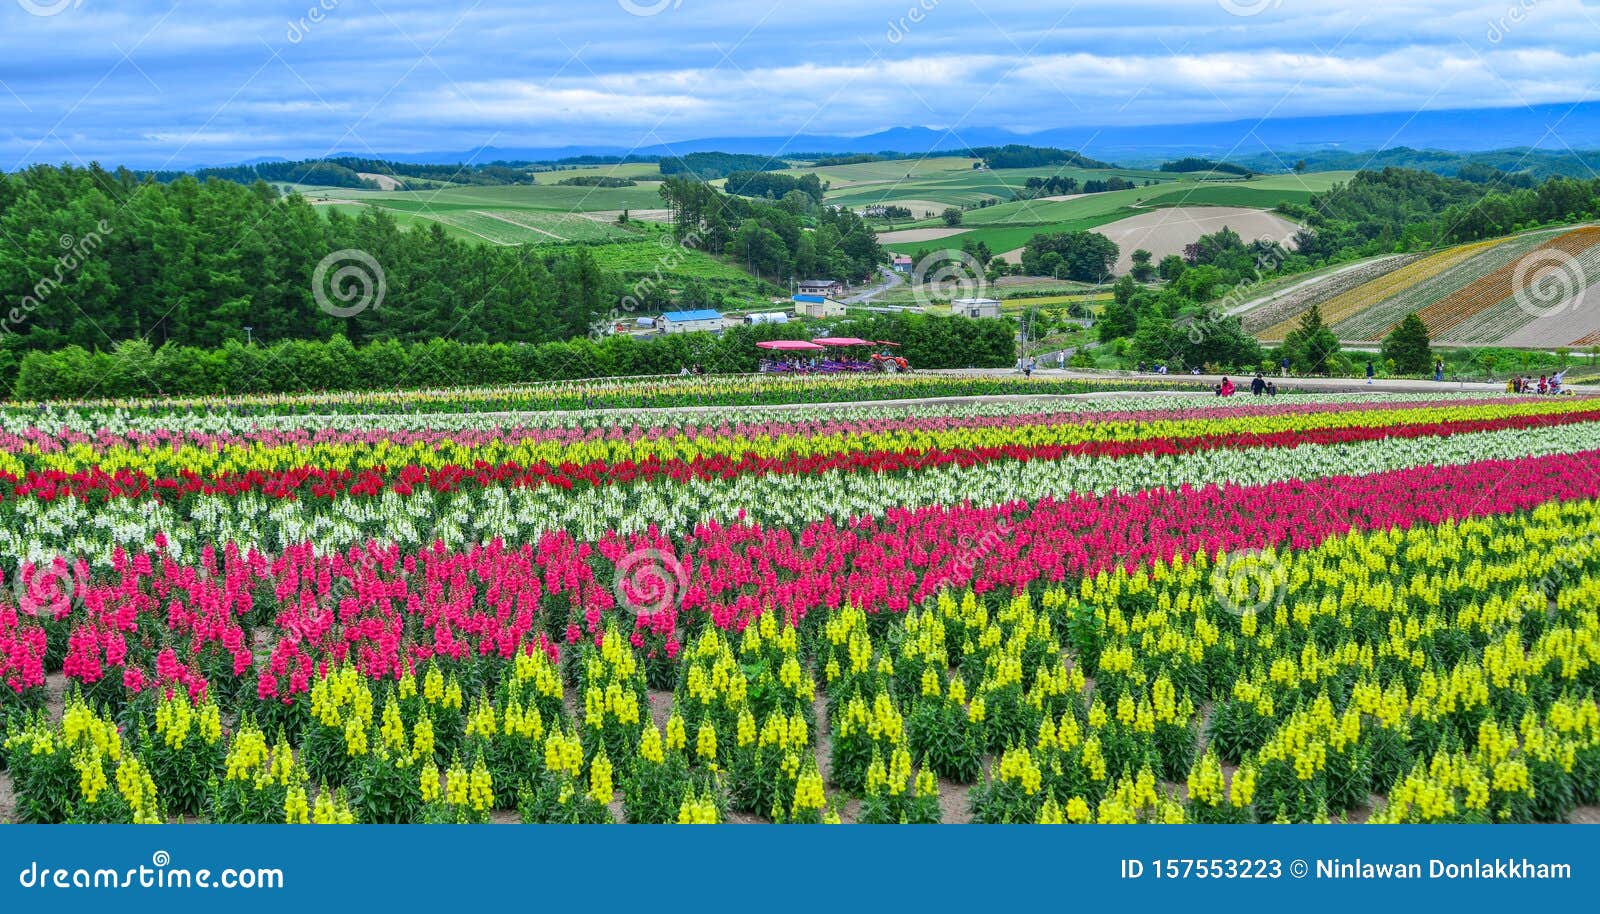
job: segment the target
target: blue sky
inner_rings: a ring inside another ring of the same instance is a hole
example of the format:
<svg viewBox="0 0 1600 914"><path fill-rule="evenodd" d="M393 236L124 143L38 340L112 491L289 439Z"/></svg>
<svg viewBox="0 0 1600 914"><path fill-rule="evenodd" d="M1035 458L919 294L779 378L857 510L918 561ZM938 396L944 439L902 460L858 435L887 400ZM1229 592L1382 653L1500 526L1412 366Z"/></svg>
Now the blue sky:
<svg viewBox="0 0 1600 914"><path fill-rule="evenodd" d="M859 135L894 126L999 127L1025 132L1069 125L1170 123L1286 116L1573 102L1595 99L1600 74L1600 3L1575 0L1220 0L1024 3L1005 0L580 0L529 3L390 0L188 0L0 0L0 169L36 161L183 167L269 155L306 156L589 144L629 147L716 136Z"/></svg>

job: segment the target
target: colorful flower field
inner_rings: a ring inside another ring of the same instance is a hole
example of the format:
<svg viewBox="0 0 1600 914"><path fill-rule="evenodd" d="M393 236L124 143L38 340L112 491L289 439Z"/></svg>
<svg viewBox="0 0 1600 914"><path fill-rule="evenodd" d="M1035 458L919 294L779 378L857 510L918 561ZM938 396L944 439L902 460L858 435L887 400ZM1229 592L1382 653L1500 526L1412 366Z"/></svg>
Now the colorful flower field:
<svg viewBox="0 0 1600 914"><path fill-rule="evenodd" d="M1584 293L1600 273L1600 228L1587 225L1558 231L1542 230L1455 246L1414 259L1384 258L1303 286L1245 313L1243 325L1264 341L1281 341L1314 303L1324 320L1342 341L1381 342L1410 313L1418 313L1435 341L1465 344L1503 343L1520 346L1585 346L1594 324L1593 315L1583 307Z"/></svg>
<svg viewBox="0 0 1600 914"><path fill-rule="evenodd" d="M1600 402L1438 394L1300 395L1242 402L1197 395L1022 396L1017 382L932 378L823 383L810 404L804 389L646 381L539 394L480 392L196 404L116 403L0 409L0 817L16 822L415 823L937 823L1551 822L1593 820L1600 801Z"/></svg>

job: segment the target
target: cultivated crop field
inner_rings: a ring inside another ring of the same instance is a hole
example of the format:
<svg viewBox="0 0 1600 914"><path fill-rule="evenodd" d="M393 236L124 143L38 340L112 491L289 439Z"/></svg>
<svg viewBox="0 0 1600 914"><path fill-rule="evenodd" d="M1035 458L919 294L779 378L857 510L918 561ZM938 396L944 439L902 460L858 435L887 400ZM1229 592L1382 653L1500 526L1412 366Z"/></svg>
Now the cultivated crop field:
<svg viewBox="0 0 1600 914"><path fill-rule="evenodd" d="M1371 343L1381 340L1408 314L1416 311L1437 342L1460 345L1497 344L1549 348L1589 345L1591 335L1600 333L1600 306L1591 290L1600 279L1600 227L1579 226L1539 230L1376 261L1359 269L1330 275L1325 281L1303 285L1257 303L1243 313L1244 326L1264 341L1278 341L1295 328L1302 314L1316 303L1324 320L1342 340Z"/></svg>
<svg viewBox="0 0 1600 914"><path fill-rule="evenodd" d="M1259 400L1109 392L1065 379L915 375L889 378L653 380L199 402L141 401L0 407L0 728L0 818L26 822L1043 822L1592 822L1600 799L1600 408L1591 400L1452 394L1298 395Z"/></svg>
<svg viewBox="0 0 1600 914"><path fill-rule="evenodd" d="M643 211L661 207L657 181L624 188L606 188L556 185L555 181L578 174L577 170L541 173L539 179L550 183L530 186L466 186L403 192L360 191L341 188L322 190L311 197L322 208L352 215L367 207L382 209L405 225L424 228L437 223L457 238L496 245L545 244L575 241L627 240L635 235L630 228L614 225L614 213L635 209Z"/></svg>
<svg viewBox="0 0 1600 914"><path fill-rule="evenodd" d="M1236 214L1232 227L1250 239L1265 234L1276 239L1289 231L1289 222L1268 212L1283 203L1303 203L1349 175L1343 172L1272 176L1243 180L1197 180L1194 176L1154 172L1131 176L1141 185L1130 189L1052 199L1019 200L967 211L957 231L944 231L939 220L922 220L880 238L886 248L901 253L981 241L992 251L1016 261L1021 249L1035 234L1097 230L1129 220L1130 227L1143 231L1151 224L1162 223L1161 238L1151 241L1173 251L1220 227L1215 216ZM1137 245L1128 246L1126 232L1117 231L1116 239L1123 248L1120 270L1125 272L1127 257ZM1142 187L1145 177L1162 182ZM937 241L918 233L938 232ZM1161 215L1166 209L1177 209L1178 215ZM1013 175L1009 170L992 173L1002 177ZM927 197L920 192L901 196ZM1107 173L1088 172L1103 177Z"/></svg>

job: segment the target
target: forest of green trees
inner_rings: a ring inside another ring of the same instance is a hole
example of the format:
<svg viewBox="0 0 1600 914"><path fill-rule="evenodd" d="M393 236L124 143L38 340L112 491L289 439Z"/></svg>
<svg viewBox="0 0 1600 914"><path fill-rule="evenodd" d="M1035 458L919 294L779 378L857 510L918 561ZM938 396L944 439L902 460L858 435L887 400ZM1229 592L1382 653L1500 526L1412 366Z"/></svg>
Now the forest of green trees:
<svg viewBox="0 0 1600 914"><path fill-rule="evenodd" d="M693 178L674 177L664 181L660 193L670 211L673 229L681 243L716 254L729 254L757 275L768 279L821 278L857 281L871 276L886 257L873 230L863 219L848 209L816 206L808 194L796 190L775 203L726 194L715 187Z"/></svg>
<svg viewBox="0 0 1600 914"><path fill-rule="evenodd" d="M681 156L663 157L658 165L663 176L690 176L706 181L722 178L736 171L765 171L782 170L789 167L785 161L776 157L753 154L740 154L713 152L696 152Z"/></svg>
<svg viewBox="0 0 1600 914"><path fill-rule="evenodd" d="M1111 168L1111 164L1088 158L1077 151L1048 147L1039 147L1016 144L1011 144L1003 146L975 147L955 154L981 159L991 169L1032 168L1057 165L1064 165L1082 168Z"/></svg>
<svg viewBox="0 0 1600 914"><path fill-rule="evenodd" d="M547 342L584 335L597 314L608 314L625 292L619 278L598 268L589 250L491 247L455 240L440 230L404 230L382 211L369 210L354 218L334 212L325 217L299 195L282 198L269 185L186 178L164 184L102 169L38 166L0 177L0 259L0 299L10 304L0 336L0 385L10 380L24 352L66 347L106 348L129 338L210 348L244 338L247 325L254 340L325 339L340 331L357 344L372 340L421 341L443 336L465 341ZM381 302L351 317L337 318L317 306L311 277L324 257L345 249L365 251L381 266L386 290Z"/></svg>

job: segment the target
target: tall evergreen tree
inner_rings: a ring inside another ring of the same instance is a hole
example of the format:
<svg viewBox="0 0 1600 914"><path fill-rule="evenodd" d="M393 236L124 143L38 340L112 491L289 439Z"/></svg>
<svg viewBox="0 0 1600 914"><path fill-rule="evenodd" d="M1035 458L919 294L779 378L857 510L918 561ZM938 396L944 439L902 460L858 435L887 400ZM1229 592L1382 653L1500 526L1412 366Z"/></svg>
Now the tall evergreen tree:
<svg viewBox="0 0 1600 914"><path fill-rule="evenodd" d="M1400 322L1384 341L1382 349L1383 358L1394 362L1396 372L1404 374L1425 374L1431 370L1433 359L1427 327L1416 312L1411 312Z"/></svg>

